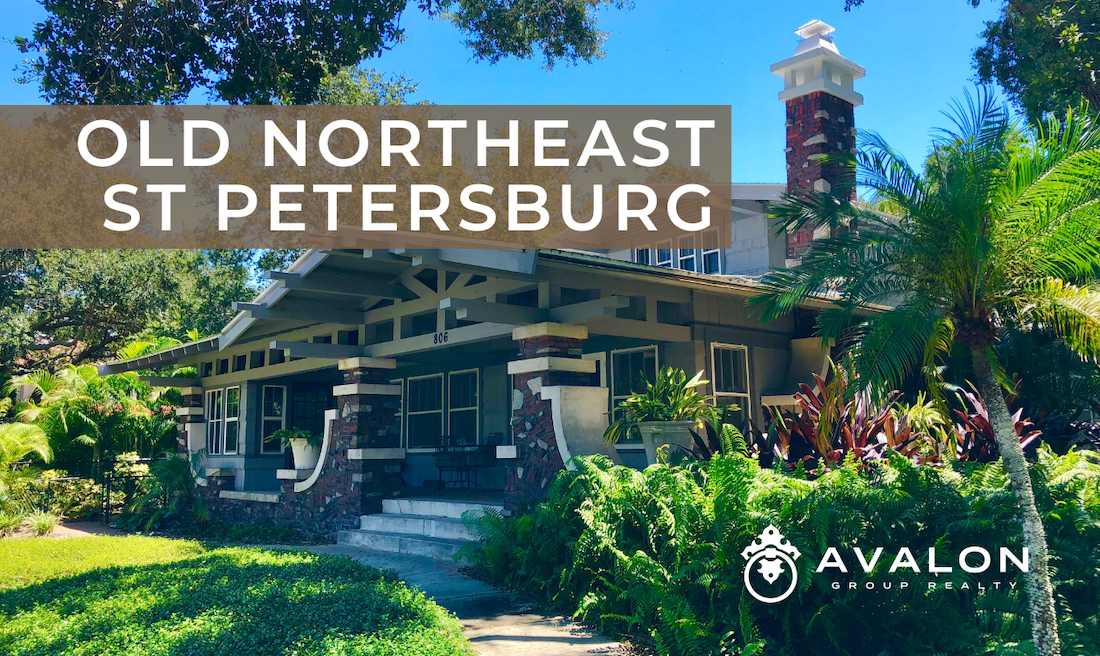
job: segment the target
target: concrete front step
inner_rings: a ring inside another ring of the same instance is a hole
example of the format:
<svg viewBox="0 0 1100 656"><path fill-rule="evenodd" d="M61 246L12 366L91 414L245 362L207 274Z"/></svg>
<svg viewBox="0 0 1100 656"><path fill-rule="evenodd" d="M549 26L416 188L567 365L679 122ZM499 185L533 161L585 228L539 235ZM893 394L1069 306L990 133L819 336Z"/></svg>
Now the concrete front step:
<svg viewBox="0 0 1100 656"><path fill-rule="evenodd" d="M361 516L360 529L379 532L458 540L476 540L478 536L475 530L463 524L462 520L448 517L430 517L426 516L382 513Z"/></svg>
<svg viewBox="0 0 1100 656"><path fill-rule="evenodd" d="M395 498L382 500L382 514L399 515L409 515L461 519L463 513L470 510L479 510L490 508L503 512L504 508L503 504L488 503L471 501L457 501L418 497L410 498Z"/></svg>
<svg viewBox="0 0 1100 656"><path fill-rule="evenodd" d="M344 530L337 533L337 544L361 547L381 551L448 560L453 559L460 549L467 541L382 532L367 530Z"/></svg>

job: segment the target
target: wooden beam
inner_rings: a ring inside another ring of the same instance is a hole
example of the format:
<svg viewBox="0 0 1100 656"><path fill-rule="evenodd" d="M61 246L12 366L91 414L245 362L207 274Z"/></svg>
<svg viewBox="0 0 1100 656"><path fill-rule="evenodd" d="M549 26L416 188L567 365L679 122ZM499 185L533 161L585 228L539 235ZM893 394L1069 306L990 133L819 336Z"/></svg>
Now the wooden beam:
<svg viewBox="0 0 1100 656"><path fill-rule="evenodd" d="M601 320L594 321L588 325L590 335L606 335L663 341L668 342L692 342L692 332L690 327L658 323L657 322L615 318L606 318Z"/></svg>
<svg viewBox="0 0 1100 656"><path fill-rule="evenodd" d="M470 321L500 323L516 325L525 325L545 321L547 317L547 311L538 308L487 302L482 300L466 299L449 297L442 299L439 303L439 308L445 310L454 310L457 319Z"/></svg>
<svg viewBox="0 0 1100 656"><path fill-rule="evenodd" d="M361 325L365 315L361 312L338 309L320 305L314 306L305 305L290 307L273 308L263 304L233 302L234 311L247 311L252 318L259 318L298 321L314 323L329 323L347 325Z"/></svg>
<svg viewBox="0 0 1100 656"><path fill-rule="evenodd" d="M600 298L550 309L549 314L549 319L554 322L567 324L582 323L615 316L617 309L628 307L630 303L630 298L623 296L614 295L608 297Z"/></svg>
<svg viewBox="0 0 1100 656"><path fill-rule="evenodd" d="M364 356L364 347L360 346L314 343L298 341L276 341L270 342L269 348L282 350L286 351L287 357L301 357L336 360Z"/></svg>
<svg viewBox="0 0 1100 656"><path fill-rule="evenodd" d="M315 275L305 277L295 274L276 271L269 271L265 273L268 279L281 281L287 289L345 295L361 298L375 297L401 299L411 296L408 289L400 285L394 285L389 277L365 275L358 275L354 277L319 276Z"/></svg>
<svg viewBox="0 0 1100 656"><path fill-rule="evenodd" d="M200 387L202 383L200 379L194 378L170 377L139 376L139 380L148 384L154 387L169 387L173 388L196 387Z"/></svg>
<svg viewBox="0 0 1100 656"><path fill-rule="evenodd" d="M387 357L391 358L408 354L436 350L442 350L465 344L491 340L504 336L510 337L514 328L514 324L486 323L446 330L441 333L429 334L366 346L367 356L378 358Z"/></svg>
<svg viewBox="0 0 1100 656"><path fill-rule="evenodd" d="M442 270L484 275L488 278L494 278L533 282L542 282L532 274L535 256L523 252L511 253L507 251L484 249L472 250L460 249L409 250L418 257L413 260L413 264Z"/></svg>
<svg viewBox="0 0 1100 656"><path fill-rule="evenodd" d="M378 262L397 263L405 265L409 265L413 257L412 254L406 254L405 249L364 249L362 252L362 258Z"/></svg>

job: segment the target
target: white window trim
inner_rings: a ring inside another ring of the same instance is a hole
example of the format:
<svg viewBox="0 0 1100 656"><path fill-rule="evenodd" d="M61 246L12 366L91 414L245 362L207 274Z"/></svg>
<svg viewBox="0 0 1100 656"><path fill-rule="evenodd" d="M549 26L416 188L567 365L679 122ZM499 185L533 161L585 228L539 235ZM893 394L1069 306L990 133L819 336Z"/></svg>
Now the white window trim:
<svg viewBox="0 0 1100 656"><path fill-rule="evenodd" d="M260 453L264 455L277 455L285 452L285 448L280 441L278 451L264 449L265 441L263 433L266 422L278 420L281 422L281 430L286 428L287 413L289 405L287 395L287 387L280 385L264 385L261 389L259 409L261 414L259 427L260 443ZM283 405L281 417L264 415L266 390L269 388L278 388L283 390Z"/></svg>
<svg viewBox="0 0 1100 656"><path fill-rule="evenodd" d="M678 247L675 252L674 257L677 269L697 272L699 268L698 256L698 252L695 246L695 242L694 235L686 235L679 238L677 244ZM693 263L690 270L685 268L684 263L689 260ZM681 248L686 241L690 248ZM684 255L684 251L688 251L689 254Z"/></svg>
<svg viewBox="0 0 1100 656"><path fill-rule="evenodd" d="M224 455L224 392L224 388L207 390L205 395L204 416L205 422L207 455ZM217 429L218 436L212 439L211 433L213 429Z"/></svg>
<svg viewBox="0 0 1100 656"><path fill-rule="evenodd" d="M231 386L224 388L223 400L223 425L222 434L223 454L228 455L238 455L240 452L241 440L240 420L241 404L242 399L240 386ZM230 422L237 423L237 446L233 451L229 451L226 446L227 442L228 426ZM228 416L228 398L229 390L237 390L238 399L237 404L237 415L232 418Z"/></svg>
<svg viewBox="0 0 1100 656"><path fill-rule="evenodd" d="M582 354L582 360L591 360L599 362L598 368L600 377L599 386L604 388L608 388L608 355L606 351Z"/></svg>
<svg viewBox="0 0 1100 656"><path fill-rule="evenodd" d="M660 372L660 357L658 344L645 346L611 350L608 359L608 363L611 368L608 372L607 383L609 390L609 418L613 419L613 411L620 401L629 397L630 393L620 396L615 395L614 383L615 379L614 369L615 355L650 350L654 351L655 371ZM618 450L644 450L644 443L617 443L614 447Z"/></svg>
<svg viewBox="0 0 1100 656"><path fill-rule="evenodd" d="M481 399L480 380L480 370L477 368L471 368L462 370L450 371L447 374L447 391L446 398L447 420L447 435L453 430L451 423L451 416L453 412L475 410L475 444L480 444L480 435L481 431L480 422L480 403ZM466 407L454 408L450 405L451 395L450 395L453 375L466 374L473 372L474 377L476 405L472 407Z"/></svg>
<svg viewBox="0 0 1100 656"><path fill-rule="evenodd" d="M439 414L440 418L441 435L446 435L445 429L446 393L444 382L444 373L441 372L419 376L411 376L407 378L407 384L410 388L413 381L435 378L440 378L440 406L439 410L416 411L410 411L403 400L403 407L406 420L413 415ZM407 449L413 450L413 452L428 452L435 451L437 447L415 447L411 445L411 433L406 436L405 445Z"/></svg>
<svg viewBox="0 0 1100 656"><path fill-rule="evenodd" d="M722 255L721 243L718 248L700 248L697 257L699 272L704 273L704 261L707 254L716 253L718 262L718 271L709 273L709 275L722 275L724 267L724 259ZM712 229L702 233L700 242L700 246L704 245L708 236L715 233L715 241L719 239L720 235L718 229Z"/></svg>
<svg viewBox="0 0 1100 656"><path fill-rule="evenodd" d="M676 253L674 249L671 241L664 241L656 244L653 255L653 264L656 266L660 266L672 268L676 257ZM660 260L660 250L669 250L669 260ZM667 248L662 249L662 245L667 245Z"/></svg>
<svg viewBox="0 0 1100 656"><path fill-rule="evenodd" d="M750 408L751 402L751 369L749 361L749 350L746 345L711 342L710 346L711 366L711 382L713 403L718 406L729 404L720 402L722 398L731 399L740 406L746 417L751 416ZM718 392L717 387L717 377L715 349L724 349L739 350L743 352L745 357L745 370L746 392L742 393L728 392ZM743 402L735 400L743 398Z"/></svg>

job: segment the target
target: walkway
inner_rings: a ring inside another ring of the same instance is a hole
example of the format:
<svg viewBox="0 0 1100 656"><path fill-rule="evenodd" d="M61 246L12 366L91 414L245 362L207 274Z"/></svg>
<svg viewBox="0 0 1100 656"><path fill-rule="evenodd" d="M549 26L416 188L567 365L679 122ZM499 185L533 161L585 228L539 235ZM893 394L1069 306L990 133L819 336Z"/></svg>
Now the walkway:
<svg viewBox="0 0 1100 656"><path fill-rule="evenodd" d="M484 656L578 656L588 654L629 654L621 644L595 634L563 618L540 614L532 604L460 573L458 565L452 562L370 550L341 545L317 545L303 548L316 553L346 556L373 567L395 570L403 579L455 614L465 627L465 633L477 654Z"/></svg>

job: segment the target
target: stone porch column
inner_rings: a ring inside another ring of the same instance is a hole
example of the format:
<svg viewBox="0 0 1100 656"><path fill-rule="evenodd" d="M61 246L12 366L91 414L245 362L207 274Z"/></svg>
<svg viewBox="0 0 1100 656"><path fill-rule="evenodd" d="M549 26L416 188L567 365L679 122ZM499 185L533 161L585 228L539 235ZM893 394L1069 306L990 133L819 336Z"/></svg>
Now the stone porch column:
<svg viewBox="0 0 1100 656"><path fill-rule="evenodd" d="M333 469L330 475L333 495L341 494L349 497L340 504L347 506L347 517L357 528L359 515L381 512L382 499L397 496L401 488L401 468L404 457L400 449L400 426L397 414L400 402L401 386L389 383L397 361L390 359L352 358L339 361L339 367L344 375L344 384L334 387L333 393L337 400L338 418L329 455Z"/></svg>
<svg viewBox="0 0 1100 656"><path fill-rule="evenodd" d="M509 363L508 372L513 376L512 403L512 432L515 455L506 466L507 474L504 505L513 512L521 502L538 500L544 496L550 483L565 466L564 461L576 454L569 454L563 435L558 435L554 414L554 399L561 405L560 391L556 396L543 394L545 387L557 390L591 386L591 376L595 371L596 361L581 359L581 342L588 337L587 326L552 323L542 323L516 328L512 338L519 343L518 359Z"/></svg>
<svg viewBox="0 0 1100 656"><path fill-rule="evenodd" d="M183 399L182 405L176 409L178 434L177 439L177 453L190 458L191 453L199 448L205 448L205 438L199 447L196 443L198 436L205 437L203 429L204 425L204 395L202 387L185 387L180 389ZM193 432L193 436L189 439L189 434Z"/></svg>

